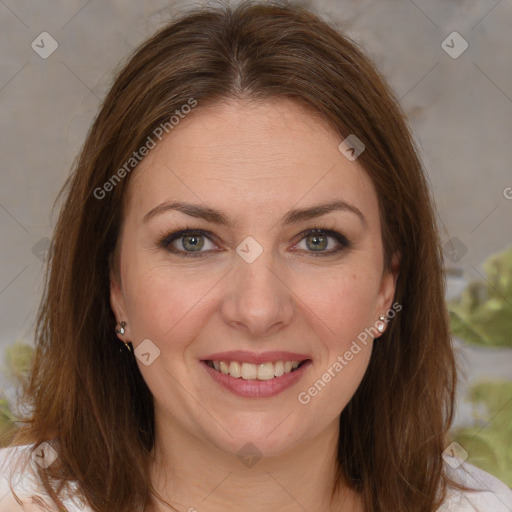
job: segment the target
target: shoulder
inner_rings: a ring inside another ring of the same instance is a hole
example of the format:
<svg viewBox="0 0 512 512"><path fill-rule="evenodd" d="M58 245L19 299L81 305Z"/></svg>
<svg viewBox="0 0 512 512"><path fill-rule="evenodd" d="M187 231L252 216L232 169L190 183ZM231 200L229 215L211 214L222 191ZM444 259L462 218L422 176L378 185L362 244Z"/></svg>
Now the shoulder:
<svg viewBox="0 0 512 512"><path fill-rule="evenodd" d="M5 512L28 512L45 510L58 512L58 506L52 502L37 473L37 464L47 468L58 456L58 451L49 443L43 443L34 450L35 445L30 444L0 448L0 511ZM71 495L61 499L69 512L90 512L90 508ZM71 485L72 490L77 488ZM16 495L18 499L14 496L13 491Z"/></svg>
<svg viewBox="0 0 512 512"><path fill-rule="evenodd" d="M512 512L512 490L503 482L497 478L481 469L469 463L465 462L456 468L452 468L446 465L445 471L448 476L457 482L475 490L473 491L463 491L449 487L446 499L438 512Z"/></svg>

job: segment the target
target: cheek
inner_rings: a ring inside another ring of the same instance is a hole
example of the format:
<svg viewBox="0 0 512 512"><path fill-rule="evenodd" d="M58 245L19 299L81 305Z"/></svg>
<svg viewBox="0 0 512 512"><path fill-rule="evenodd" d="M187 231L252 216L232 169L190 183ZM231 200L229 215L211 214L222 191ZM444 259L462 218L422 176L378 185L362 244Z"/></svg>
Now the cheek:
<svg viewBox="0 0 512 512"><path fill-rule="evenodd" d="M128 270L128 265L124 283L127 307L127 313L131 322L131 333L136 343L148 338L159 346L167 345L169 339L173 339L173 346L181 339L191 339L200 326L199 318L206 304L204 300L214 283L208 276L198 277L198 273L181 271L164 264L152 265L142 257L134 258Z"/></svg>
<svg viewBox="0 0 512 512"><path fill-rule="evenodd" d="M378 291L378 284L371 269L359 268L351 268L347 266L325 274L321 277L317 274L314 279L307 279L297 284L297 295L302 298L307 307L317 316L323 326L322 331L328 346L340 350L366 328L374 324L375 307Z"/></svg>
<svg viewBox="0 0 512 512"><path fill-rule="evenodd" d="M334 420L347 405L359 386L368 366L372 350L372 336L365 330L374 324L373 314L377 289L369 273L357 272L347 272L337 279L331 279L329 286L324 285L322 293L310 295L311 304L314 304L315 311L321 318L326 327L322 329L321 339L325 350L311 378L302 389L302 393L298 398L301 404L307 403L316 418Z"/></svg>

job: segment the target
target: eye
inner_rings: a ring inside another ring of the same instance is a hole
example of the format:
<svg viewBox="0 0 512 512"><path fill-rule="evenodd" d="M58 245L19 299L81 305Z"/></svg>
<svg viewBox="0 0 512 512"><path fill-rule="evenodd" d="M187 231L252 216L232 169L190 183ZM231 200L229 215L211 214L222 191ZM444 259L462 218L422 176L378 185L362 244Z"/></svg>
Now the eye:
<svg viewBox="0 0 512 512"><path fill-rule="evenodd" d="M215 249L215 245L205 231L194 229L184 229L164 236L160 238L158 245L166 249L170 252L183 254L185 256L201 256L205 253Z"/></svg>
<svg viewBox="0 0 512 512"><path fill-rule="evenodd" d="M219 252L218 246L213 243L214 235L200 229L186 228L181 230L161 235L157 243L159 247L163 248L172 253L178 254L187 257L200 257L210 252ZM300 234L299 242L293 246L293 250L300 250L316 256L326 256L337 253L351 247L350 243L344 235L332 230L313 228ZM303 243L303 247L298 246Z"/></svg>
<svg viewBox="0 0 512 512"><path fill-rule="evenodd" d="M293 247L298 247L300 243L304 242L305 249L300 249L311 253L315 256L327 255L337 253L350 247L350 243L345 236L335 231L316 228L303 232L299 243Z"/></svg>

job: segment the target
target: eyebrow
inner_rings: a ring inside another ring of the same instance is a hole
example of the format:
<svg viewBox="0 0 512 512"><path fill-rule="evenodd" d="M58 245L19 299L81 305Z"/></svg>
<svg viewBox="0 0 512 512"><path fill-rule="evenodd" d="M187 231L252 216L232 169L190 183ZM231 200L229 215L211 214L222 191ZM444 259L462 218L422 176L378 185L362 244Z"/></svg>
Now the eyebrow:
<svg viewBox="0 0 512 512"><path fill-rule="evenodd" d="M200 204L195 204L176 201L169 201L160 204L148 212L143 219L143 223L147 223L154 217L168 211L177 211L196 218L201 218L210 222L231 227L235 226L238 223L220 211ZM333 211L345 211L353 213L361 220L362 224L366 227L367 223L365 218L361 211L356 207L344 201L338 200L333 201L301 209L291 209L281 220L282 224L286 225L301 222L322 216Z"/></svg>

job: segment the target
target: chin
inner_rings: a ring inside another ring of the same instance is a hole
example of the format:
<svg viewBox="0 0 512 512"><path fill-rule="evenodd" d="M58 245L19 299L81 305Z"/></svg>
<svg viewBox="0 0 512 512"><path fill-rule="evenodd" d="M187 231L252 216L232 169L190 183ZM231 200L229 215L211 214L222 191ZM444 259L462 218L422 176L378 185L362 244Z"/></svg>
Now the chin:
<svg viewBox="0 0 512 512"><path fill-rule="evenodd" d="M214 445L220 450L234 455L242 459L252 456L256 458L267 457L276 457L292 450L297 446L301 433L297 430L298 425L287 423L286 415L269 418L268 422L262 422L260 413L257 421L260 427L255 429L255 422L250 423L250 417L247 418L247 424L239 420L235 423L222 425L227 429L208 434L208 441ZM232 438L228 433L232 434Z"/></svg>

